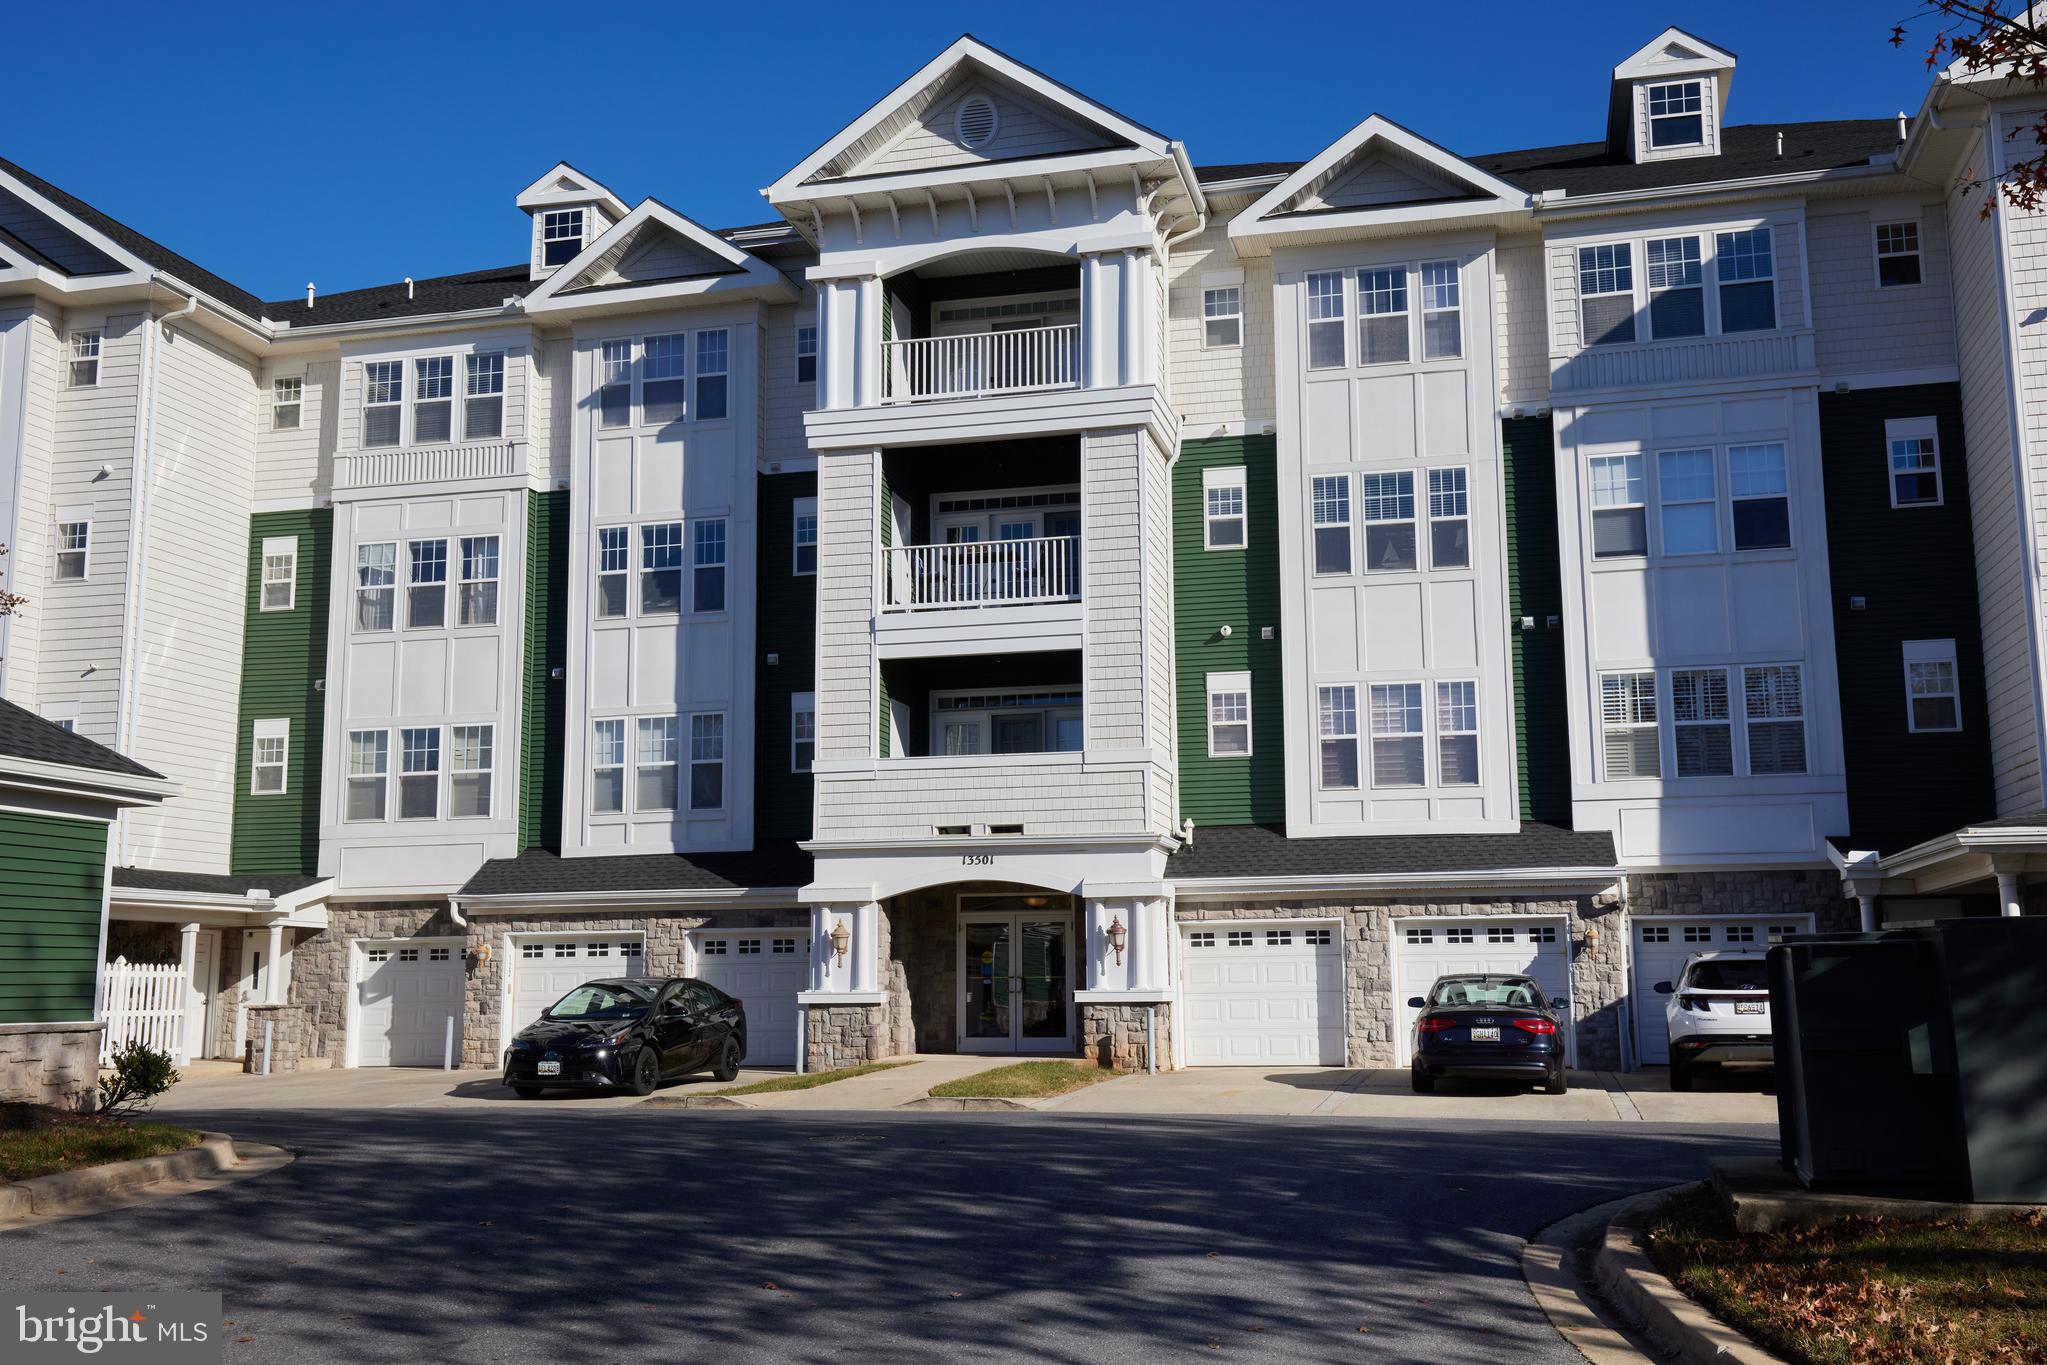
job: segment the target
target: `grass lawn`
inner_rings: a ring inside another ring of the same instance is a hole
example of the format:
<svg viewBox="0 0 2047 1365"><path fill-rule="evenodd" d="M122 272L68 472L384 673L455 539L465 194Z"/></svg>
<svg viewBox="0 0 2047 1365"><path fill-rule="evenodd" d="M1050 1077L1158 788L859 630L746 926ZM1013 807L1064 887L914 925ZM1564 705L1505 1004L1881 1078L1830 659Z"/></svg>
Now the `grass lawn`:
<svg viewBox="0 0 2047 1365"><path fill-rule="evenodd" d="M899 1061L871 1063L825 1072L784 1075L714 1092L721 1095L742 1096L746 1095L805 1090L830 1083L911 1064Z"/></svg>
<svg viewBox="0 0 2047 1365"><path fill-rule="evenodd" d="M107 1120L41 1105L0 1103L0 1184L107 1163L170 1153L194 1146L200 1140L197 1132L171 1125Z"/></svg>
<svg viewBox="0 0 2047 1365"><path fill-rule="evenodd" d="M2047 1361L2047 1220L2032 1214L1987 1224L1905 1223L1852 1219L1824 1229L1773 1234L1738 1234L1708 1187L1701 1186L1667 1204L1650 1230L1651 1257L1681 1288L1731 1325L1793 1360L1818 1363Z"/></svg>
<svg viewBox="0 0 2047 1365"><path fill-rule="evenodd" d="M929 1093L937 1098L1041 1098L1059 1095L1124 1074L1088 1061L1040 1060L1007 1065L934 1086Z"/></svg>

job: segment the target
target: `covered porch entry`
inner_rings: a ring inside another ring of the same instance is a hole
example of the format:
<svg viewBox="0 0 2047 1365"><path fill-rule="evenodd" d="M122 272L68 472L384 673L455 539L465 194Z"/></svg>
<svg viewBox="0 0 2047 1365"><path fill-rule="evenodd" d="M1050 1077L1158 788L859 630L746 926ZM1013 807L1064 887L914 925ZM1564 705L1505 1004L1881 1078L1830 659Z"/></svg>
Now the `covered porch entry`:
<svg viewBox="0 0 2047 1365"><path fill-rule="evenodd" d="M894 898L885 907L892 930L890 977L899 978L911 1025L911 1047L917 1052L1005 1053L1071 1056L1078 1048L1076 992L1084 983L1080 958L1081 931L1073 895L1030 888L979 884L934 888Z"/></svg>

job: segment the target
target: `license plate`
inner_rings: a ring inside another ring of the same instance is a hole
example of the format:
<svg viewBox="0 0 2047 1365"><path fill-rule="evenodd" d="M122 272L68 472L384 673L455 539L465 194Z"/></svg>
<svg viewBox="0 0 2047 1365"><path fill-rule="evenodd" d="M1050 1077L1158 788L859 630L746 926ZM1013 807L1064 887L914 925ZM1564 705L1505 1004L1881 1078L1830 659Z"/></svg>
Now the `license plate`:
<svg viewBox="0 0 2047 1365"><path fill-rule="evenodd" d="M537 1074L543 1076L559 1076L562 1064L557 1060L542 1060L537 1063Z"/></svg>
<svg viewBox="0 0 2047 1365"><path fill-rule="evenodd" d="M1758 1015L1762 1014L1765 1008L1764 1003L1759 1001L1739 1001L1734 1004L1736 1014Z"/></svg>
<svg viewBox="0 0 2047 1365"><path fill-rule="evenodd" d="M1500 1037L1500 1031L1498 1026L1492 1027L1471 1027L1470 1032L1471 1040L1475 1042L1498 1042Z"/></svg>

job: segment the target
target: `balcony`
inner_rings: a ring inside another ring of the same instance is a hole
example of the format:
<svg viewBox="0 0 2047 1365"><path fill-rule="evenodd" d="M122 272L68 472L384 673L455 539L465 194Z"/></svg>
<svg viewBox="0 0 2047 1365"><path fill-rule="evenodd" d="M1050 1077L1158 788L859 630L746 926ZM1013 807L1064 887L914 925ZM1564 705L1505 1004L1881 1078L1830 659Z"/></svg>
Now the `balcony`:
<svg viewBox="0 0 2047 1365"><path fill-rule="evenodd" d="M526 473L526 450L524 441L495 440L489 441L344 451L335 455L333 485L337 493L356 490L445 483L471 485L522 478Z"/></svg>
<svg viewBox="0 0 2047 1365"><path fill-rule="evenodd" d="M1072 602L1080 601L1080 538L1076 535L1054 535L1033 538L896 547L886 550L886 612L949 610Z"/></svg>
<svg viewBox="0 0 2047 1365"><path fill-rule="evenodd" d="M884 403L895 404L1027 394L1077 388L1081 385L1080 324L1071 323L887 341L883 343Z"/></svg>

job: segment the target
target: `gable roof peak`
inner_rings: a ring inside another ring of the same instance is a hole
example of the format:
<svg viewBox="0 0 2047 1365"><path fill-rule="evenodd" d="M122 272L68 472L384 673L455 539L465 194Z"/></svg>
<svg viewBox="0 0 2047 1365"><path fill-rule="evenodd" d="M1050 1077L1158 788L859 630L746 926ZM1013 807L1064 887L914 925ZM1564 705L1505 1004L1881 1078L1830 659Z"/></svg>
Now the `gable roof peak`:
<svg viewBox="0 0 2047 1365"><path fill-rule="evenodd" d="M519 193L515 201L518 208L529 212L562 204L595 203L603 205L614 220L623 217L629 210L625 202L605 185L565 161L560 161Z"/></svg>

